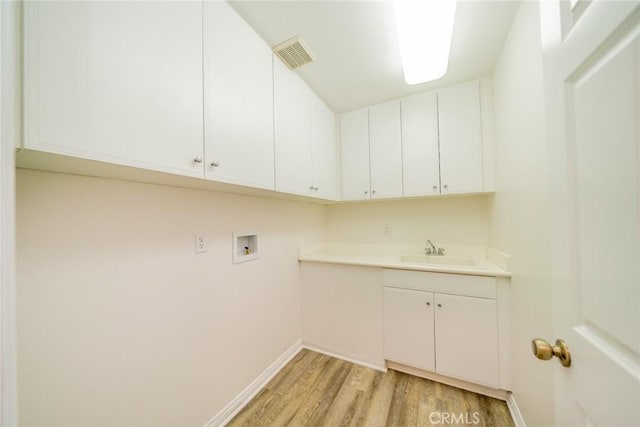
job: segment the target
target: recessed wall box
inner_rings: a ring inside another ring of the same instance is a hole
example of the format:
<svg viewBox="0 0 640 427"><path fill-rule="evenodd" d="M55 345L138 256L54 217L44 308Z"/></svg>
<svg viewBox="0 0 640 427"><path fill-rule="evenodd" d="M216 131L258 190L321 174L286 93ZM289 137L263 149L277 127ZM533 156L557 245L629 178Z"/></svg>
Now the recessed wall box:
<svg viewBox="0 0 640 427"><path fill-rule="evenodd" d="M256 233L243 233L233 232L233 263L236 264L257 259L258 257L258 237Z"/></svg>

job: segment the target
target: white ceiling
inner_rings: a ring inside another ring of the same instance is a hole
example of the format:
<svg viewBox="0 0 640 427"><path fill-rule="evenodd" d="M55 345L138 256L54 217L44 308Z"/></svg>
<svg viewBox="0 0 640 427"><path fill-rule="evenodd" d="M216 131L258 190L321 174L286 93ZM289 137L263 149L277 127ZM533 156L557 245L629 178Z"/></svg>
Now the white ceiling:
<svg viewBox="0 0 640 427"><path fill-rule="evenodd" d="M443 78L433 82L412 86L407 85L404 81L395 28L393 9L390 1L320 0L279 1L265 0L232 0L232 5L271 47L299 34L303 38L316 57L316 61L295 70L325 102L337 112L347 111L432 88L488 75L492 70L509 30L519 3L515 0L489 1L459 0L458 4L448 72Z"/></svg>

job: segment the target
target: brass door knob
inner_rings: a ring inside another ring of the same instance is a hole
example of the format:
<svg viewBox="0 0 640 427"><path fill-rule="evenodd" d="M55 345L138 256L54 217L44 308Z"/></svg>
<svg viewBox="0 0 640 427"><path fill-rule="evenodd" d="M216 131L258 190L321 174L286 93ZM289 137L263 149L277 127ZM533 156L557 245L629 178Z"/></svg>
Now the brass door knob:
<svg viewBox="0 0 640 427"><path fill-rule="evenodd" d="M538 359L544 360L548 360L555 356L558 358L563 367L568 367L571 365L571 355L568 346L565 341L561 339L557 339L554 347L545 340L540 338L537 338L532 340L531 344L533 353Z"/></svg>

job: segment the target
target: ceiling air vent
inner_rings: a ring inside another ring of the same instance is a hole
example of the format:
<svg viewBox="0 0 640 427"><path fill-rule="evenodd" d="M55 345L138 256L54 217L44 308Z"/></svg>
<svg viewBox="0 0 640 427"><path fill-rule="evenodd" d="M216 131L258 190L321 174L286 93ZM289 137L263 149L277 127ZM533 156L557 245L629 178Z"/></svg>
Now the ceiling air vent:
<svg viewBox="0 0 640 427"><path fill-rule="evenodd" d="M278 45L273 48L274 53L292 70L306 64L313 62L315 58L308 48L305 42L298 36L296 36Z"/></svg>

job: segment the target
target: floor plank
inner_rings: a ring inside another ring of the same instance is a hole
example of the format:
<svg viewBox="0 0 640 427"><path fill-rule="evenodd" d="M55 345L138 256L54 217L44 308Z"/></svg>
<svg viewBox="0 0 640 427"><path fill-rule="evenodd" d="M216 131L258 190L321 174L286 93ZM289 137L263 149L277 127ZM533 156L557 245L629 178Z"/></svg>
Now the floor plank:
<svg viewBox="0 0 640 427"><path fill-rule="evenodd" d="M367 426L380 427L385 425L388 416L390 405L392 399L395 386L398 376L398 372L390 370L386 374L381 372L376 372L374 379L367 397L365 411L361 413L356 424L358 426Z"/></svg>
<svg viewBox="0 0 640 427"><path fill-rule="evenodd" d="M305 399L313 389L320 379L320 376L324 374L324 368L332 358L322 355L308 366L306 370L290 388L280 391L281 395L281 400L280 405L273 410L270 417L265 417L266 425L288 425L302 405Z"/></svg>
<svg viewBox="0 0 640 427"><path fill-rule="evenodd" d="M265 426L328 426L351 426L358 427L471 425L491 427L514 427L513 422L505 402L407 374L391 370L386 373L377 371L305 349L296 355L228 425L258 427Z"/></svg>
<svg viewBox="0 0 640 427"><path fill-rule="evenodd" d="M305 400L304 406L308 411L297 413L295 419L297 425L310 425L315 426L324 424L327 415L327 411L333 402L347 377L351 368L350 364L337 359L332 359L330 363L330 368L324 373L313 392Z"/></svg>

